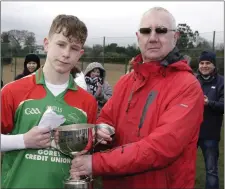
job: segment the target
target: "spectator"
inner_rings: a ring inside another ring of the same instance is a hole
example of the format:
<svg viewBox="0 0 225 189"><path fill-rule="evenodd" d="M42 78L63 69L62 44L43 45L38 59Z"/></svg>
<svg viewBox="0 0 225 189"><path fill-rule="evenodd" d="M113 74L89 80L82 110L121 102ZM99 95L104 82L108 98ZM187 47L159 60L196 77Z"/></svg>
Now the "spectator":
<svg viewBox="0 0 225 189"><path fill-rule="evenodd" d="M201 149L204 157L205 162L206 174L206 180L205 189L219 189L218 165L219 151L219 144L224 111L224 77L217 73L216 64L216 53L208 51L202 51L199 61L199 67L197 73L197 78L201 85L202 89L204 93L204 100L205 104L204 109L204 117L203 122L201 126L199 138L198 145Z"/></svg>
<svg viewBox="0 0 225 189"><path fill-rule="evenodd" d="M40 58L35 54L28 54L25 58L24 64L24 68L23 73L20 74L15 77L15 80L21 79L22 78L33 73L39 69L40 67Z"/></svg>
<svg viewBox="0 0 225 189"><path fill-rule="evenodd" d="M87 89L89 93L93 95L96 99L98 103L98 112L99 112L112 95L112 89L108 82L106 80L106 72L104 68L101 64L97 62L94 62L89 64L84 72L86 84L87 84Z"/></svg>

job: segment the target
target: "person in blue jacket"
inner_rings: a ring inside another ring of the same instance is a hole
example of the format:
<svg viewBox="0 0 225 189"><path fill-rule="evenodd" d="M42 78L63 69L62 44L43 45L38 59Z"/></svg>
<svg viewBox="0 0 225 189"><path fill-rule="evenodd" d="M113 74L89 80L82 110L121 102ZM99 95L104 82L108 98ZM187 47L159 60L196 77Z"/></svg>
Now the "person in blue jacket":
<svg viewBox="0 0 225 189"><path fill-rule="evenodd" d="M220 75L217 71L216 62L216 53L208 51L202 51L199 61L199 67L197 73L197 78L201 85L202 89L204 93L204 105L205 103L204 112L204 119L201 126L199 137L198 145L201 149L204 157L206 170L206 184L205 189L218 189L219 187L218 169L219 147L221 128L223 120L224 108L224 77Z"/></svg>

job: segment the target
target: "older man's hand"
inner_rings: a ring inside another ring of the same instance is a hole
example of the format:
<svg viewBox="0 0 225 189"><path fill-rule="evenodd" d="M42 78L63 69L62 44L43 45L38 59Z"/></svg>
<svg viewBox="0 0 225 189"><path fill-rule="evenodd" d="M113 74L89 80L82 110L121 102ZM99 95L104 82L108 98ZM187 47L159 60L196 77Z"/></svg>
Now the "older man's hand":
<svg viewBox="0 0 225 189"><path fill-rule="evenodd" d="M96 141L97 143L106 144L110 143L112 141L112 137L113 135L114 134L110 133L109 129L114 133L115 133L115 129L111 126L107 124L103 124L106 125L109 127L108 129L103 127L102 129L100 125L102 124L99 124L100 127L97 130L97 141ZM93 129L93 135L95 135L95 129Z"/></svg>
<svg viewBox="0 0 225 189"><path fill-rule="evenodd" d="M91 175L92 173L92 156L90 155L80 155L82 156L77 156L72 160L71 171L70 169L70 174L73 179L76 179L80 177L80 176L87 175Z"/></svg>

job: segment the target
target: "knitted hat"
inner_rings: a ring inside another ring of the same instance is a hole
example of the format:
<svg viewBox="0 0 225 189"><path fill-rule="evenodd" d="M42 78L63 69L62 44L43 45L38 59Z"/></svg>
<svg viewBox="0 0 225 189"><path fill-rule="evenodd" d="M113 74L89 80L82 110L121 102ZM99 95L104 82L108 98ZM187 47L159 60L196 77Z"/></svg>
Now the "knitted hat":
<svg viewBox="0 0 225 189"><path fill-rule="evenodd" d="M29 54L27 55L26 55L24 63L24 69L23 74L25 75L29 75L30 73L30 72L27 67L27 64L30 62L36 62L37 63L37 67L35 71L40 68L40 58L35 54Z"/></svg>
<svg viewBox="0 0 225 189"><path fill-rule="evenodd" d="M24 64L26 64L32 61L32 62L36 62L38 66L39 64L40 66L40 58L35 54L28 54L25 58Z"/></svg>
<svg viewBox="0 0 225 189"><path fill-rule="evenodd" d="M216 54L213 52L207 51L203 51L201 54L200 59L199 57L199 62L204 61L208 61L215 65L216 67Z"/></svg>

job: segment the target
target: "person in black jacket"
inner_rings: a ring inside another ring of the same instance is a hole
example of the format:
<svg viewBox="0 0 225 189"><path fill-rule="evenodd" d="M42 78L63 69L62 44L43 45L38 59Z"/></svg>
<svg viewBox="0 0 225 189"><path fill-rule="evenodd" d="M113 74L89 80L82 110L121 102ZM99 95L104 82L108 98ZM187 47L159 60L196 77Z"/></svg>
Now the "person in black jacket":
<svg viewBox="0 0 225 189"><path fill-rule="evenodd" d="M34 72L40 68L40 58L35 54L28 54L25 58L24 64L24 68L23 73L20 74L15 77L15 81L16 80L20 79Z"/></svg>
<svg viewBox="0 0 225 189"><path fill-rule="evenodd" d="M214 52L207 51L203 51L200 57L197 77L202 87L204 94L204 100L205 104L204 113L204 118L203 122L201 126L199 138L198 145L201 149L204 157L206 170L206 189L218 189L219 187L218 169L219 147L220 136L221 128L223 120L224 108L224 77L217 73L216 64L216 56Z"/></svg>

